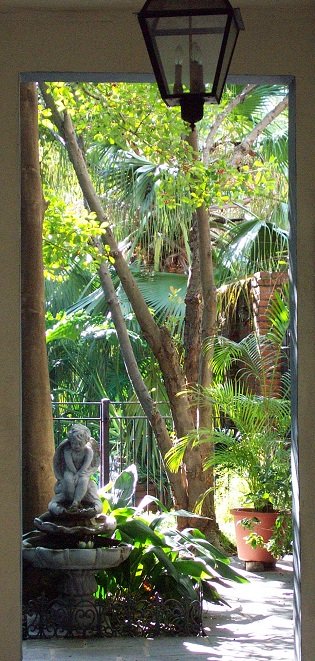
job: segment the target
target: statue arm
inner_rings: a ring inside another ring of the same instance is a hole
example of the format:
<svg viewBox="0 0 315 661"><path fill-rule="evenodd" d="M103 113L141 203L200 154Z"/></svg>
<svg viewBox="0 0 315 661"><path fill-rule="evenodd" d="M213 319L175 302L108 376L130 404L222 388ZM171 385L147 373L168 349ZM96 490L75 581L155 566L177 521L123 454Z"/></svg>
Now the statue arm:
<svg viewBox="0 0 315 661"><path fill-rule="evenodd" d="M92 449L88 444L85 449L84 456L84 458L81 466L80 467L79 472L80 474L84 473L90 469L92 464L93 456L93 451Z"/></svg>
<svg viewBox="0 0 315 661"><path fill-rule="evenodd" d="M71 449L70 447L66 447L64 450L64 459L66 468L72 473L76 474L78 472L73 461Z"/></svg>

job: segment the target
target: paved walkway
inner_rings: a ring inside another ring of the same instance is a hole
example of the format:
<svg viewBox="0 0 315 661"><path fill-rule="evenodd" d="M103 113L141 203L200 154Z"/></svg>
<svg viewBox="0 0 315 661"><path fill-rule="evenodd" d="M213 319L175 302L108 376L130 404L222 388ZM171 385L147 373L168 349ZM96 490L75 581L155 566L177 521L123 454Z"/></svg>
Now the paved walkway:
<svg viewBox="0 0 315 661"><path fill-rule="evenodd" d="M128 638L77 640L25 641L23 645L23 661L104 661L142 661L147 658L157 661L180 661L190 659L190 661L266 661L293 661L292 588L293 579L291 558L287 557L279 562L275 571L255 574L243 573L250 579L250 583L220 588L220 592L231 606L212 606L204 615L205 637L191 638L180 637L148 639ZM236 560L232 563L240 568L240 563Z"/></svg>

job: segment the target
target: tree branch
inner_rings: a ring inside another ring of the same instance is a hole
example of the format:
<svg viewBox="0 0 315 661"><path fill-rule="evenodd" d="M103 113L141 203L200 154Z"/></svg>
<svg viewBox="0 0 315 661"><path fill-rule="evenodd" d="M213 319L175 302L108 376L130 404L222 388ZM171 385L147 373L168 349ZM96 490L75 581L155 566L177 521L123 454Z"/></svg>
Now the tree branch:
<svg viewBox="0 0 315 661"><path fill-rule="evenodd" d="M244 155L248 153L256 140L259 136L272 121L284 111L288 106L289 97L287 96L279 102L279 104L263 117L263 118L254 128L242 141L235 149L233 154L230 160L230 165L237 167L241 165Z"/></svg>
<svg viewBox="0 0 315 661"><path fill-rule="evenodd" d="M246 97L254 90L257 85L249 84L237 95L229 102L222 112L217 115L211 127L207 137L205 143L203 150L203 161L206 166L209 162L210 154L214 146L215 137L218 130L226 118L231 112L232 110L245 100Z"/></svg>

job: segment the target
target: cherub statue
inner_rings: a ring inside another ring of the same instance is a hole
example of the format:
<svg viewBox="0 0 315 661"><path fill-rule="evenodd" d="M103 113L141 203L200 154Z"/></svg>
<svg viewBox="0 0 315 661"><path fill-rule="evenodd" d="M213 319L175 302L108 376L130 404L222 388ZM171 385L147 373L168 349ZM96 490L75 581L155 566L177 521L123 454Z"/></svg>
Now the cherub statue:
<svg viewBox="0 0 315 661"><path fill-rule="evenodd" d="M81 510L98 514L102 512L102 503L98 496L96 483L90 478L99 466L99 453L97 444L87 427L81 424L74 424L69 431L67 437L56 449L53 463L54 471L57 481L55 487L55 495L49 503L48 508L51 514L61 514L67 512L77 512Z"/></svg>

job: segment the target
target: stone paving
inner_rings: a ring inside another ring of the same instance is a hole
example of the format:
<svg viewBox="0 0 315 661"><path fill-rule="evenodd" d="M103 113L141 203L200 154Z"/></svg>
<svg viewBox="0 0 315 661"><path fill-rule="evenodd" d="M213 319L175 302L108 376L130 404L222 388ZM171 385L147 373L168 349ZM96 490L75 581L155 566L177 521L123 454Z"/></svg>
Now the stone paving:
<svg viewBox="0 0 315 661"><path fill-rule="evenodd" d="M288 555L284 560L280 561L274 571L259 573L244 573L251 581L247 584L237 584L220 588L220 593L228 602L229 606L211 606L204 614L204 625L206 636L194 638L190 637L169 637L152 639L128 638L77 640L23 641L23 661L102 661L142 661L147 658L156 661L180 661L189 659L193 661L248 661L293 661L293 646L292 595L293 588L292 559ZM240 569L241 563L237 560L233 560L233 565Z"/></svg>

